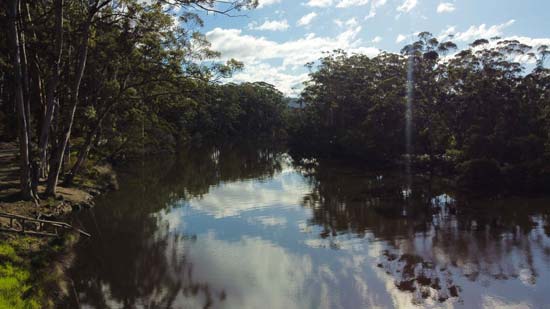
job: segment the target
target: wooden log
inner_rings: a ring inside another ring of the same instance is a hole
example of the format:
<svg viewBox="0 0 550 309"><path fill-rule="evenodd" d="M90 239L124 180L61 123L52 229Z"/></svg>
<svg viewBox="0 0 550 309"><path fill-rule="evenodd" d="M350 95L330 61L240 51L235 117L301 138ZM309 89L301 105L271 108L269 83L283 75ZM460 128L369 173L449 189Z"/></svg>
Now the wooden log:
<svg viewBox="0 0 550 309"><path fill-rule="evenodd" d="M17 215L6 213L0 213L0 217L9 218L10 220L10 228L14 228L12 224L14 220L21 222L22 229L21 232L25 232L25 222L27 221L37 223L43 228L43 224L54 227L56 234L51 234L57 236L58 234L58 228L62 228L62 229L75 231L84 236L91 237L91 234L76 228L69 224L64 222L36 219L28 217ZM36 233L38 232L33 232ZM48 234L50 233L45 233Z"/></svg>

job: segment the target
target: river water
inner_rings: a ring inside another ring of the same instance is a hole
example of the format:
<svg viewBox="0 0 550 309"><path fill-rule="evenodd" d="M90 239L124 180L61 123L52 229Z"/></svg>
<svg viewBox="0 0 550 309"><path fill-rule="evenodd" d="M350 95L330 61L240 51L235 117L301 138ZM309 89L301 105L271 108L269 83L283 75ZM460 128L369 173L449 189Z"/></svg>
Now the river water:
<svg viewBox="0 0 550 309"><path fill-rule="evenodd" d="M70 273L76 295L69 306L79 305L84 308L403 308L415 307L502 308L548 308L550 301L550 201L542 199L468 200L453 193L444 181L423 176L407 177L397 172L378 172L337 162L295 159L273 147L237 146L191 148L183 150L176 156L150 158L121 169L119 174L120 190L100 196L94 209L81 212L74 220L94 236L79 243L74 265Z"/></svg>

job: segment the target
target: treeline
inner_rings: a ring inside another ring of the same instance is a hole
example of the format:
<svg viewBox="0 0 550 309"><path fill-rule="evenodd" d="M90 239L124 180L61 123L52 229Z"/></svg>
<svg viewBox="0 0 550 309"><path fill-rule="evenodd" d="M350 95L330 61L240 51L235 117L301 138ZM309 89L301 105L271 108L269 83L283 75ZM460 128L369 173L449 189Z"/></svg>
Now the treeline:
<svg viewBox="0 0 550 309"><path fill-rule="evenodd" d="M311 74L299 100L303 108L289 109L289 100L273 86L263 82L236 84L220 82L244 66L238 61L217 62L219 55L199 31L203 23L198 14L205 11L228 15L237 10L253 8L258 4L253 0L225 1L197 0L153 1L150 5L136 0L48 1L7 0L1 4L0 27L7 30L0 33L0 139L19 142L22 198L39 200L37 186L42 181L46 188L45 195L55 195L60 180L70 185L88 158L117 160L140 154L170 151L185 143L218 139L289 138L291 148L318 156L327 155L360 159L376 165L412 162L413 167L459 175L460 184L483 190L547 191L550 183L550 70L544 67L550 51L547 46L532 47L511 40L478 40L460 52L451 41L440 42L429 33L421 33L417 42L404 47L400 54L384 53L371 57L337 51L310 65ZM530 60L532 68L527 73L520 61Z"/></svg>
<svg viewBox="0 0 550 309"><path fill-rule="evenodd" d="M294 118L291 127L293 146L313 153L342 157L354 157L374 163L410 163L424 171L438 169L458 175L459 184L476 190L526 192L549 192L550 186L550 70L543 66L550 53L548 46L531 47L514 40L481 39L474 42L466 49L460 50L450 41L440 42L428 32L419 33L418 41L404 47L400 54L386 53L370 58L364 55L349 55L342 51L337 51L323 58L312 72L301 97L304 107L303 111ZM518 60L528 60L533 68L528 73Z"/></svg>
<svg viewBox="0 0 550 309"><path fill-rule="evenodd" d="M38 183L45 182L45 196L55 195L59 181L71 184L89 156L116 159L143 152L151 153L173 149L178 143L193 139L256 135L273 136L281 132L285 104L282 93L266 83L220 84L219 80L242 68L242 63L232 60L222 63L215 60L220 54L210 49L210 45L198 29L203 25L199 12L230 15L239 10L257 6L257 0L218 1L204 0L166 0L147 2L133 0L115 1L108 0L74 1L55 0L36 2L24 0L8 0L1 3L0 26L3 30L0 34L0 138L6 141L18 140L20 157L20 185L23 198L38 201Z"/></svg>

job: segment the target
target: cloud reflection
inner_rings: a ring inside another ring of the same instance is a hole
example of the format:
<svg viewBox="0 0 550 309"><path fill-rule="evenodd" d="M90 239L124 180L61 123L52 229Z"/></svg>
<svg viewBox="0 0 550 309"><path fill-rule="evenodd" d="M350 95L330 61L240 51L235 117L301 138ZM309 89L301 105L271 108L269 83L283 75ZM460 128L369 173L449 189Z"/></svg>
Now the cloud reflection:
<svg viewBox="0 0 550 309"><path fill-rule="evenodd" d="M244 237L238 242L229 242L217 239L213 233L200 237L199 243L187 248L187 257L193 264L193 278L200 282L208 282L213 293L227 295L221 303L214 303L214 307L235 308L263 308L267 305L272 308L311 308L315 306L312 302L315 298L305 297L307 284L312 272L312 262L310 257L292 254L282 248L260 238ZM189 301L181 292L176 298L176 304L189 304Z"/></svg>
<svg viewBox="0 0 550 309"><path fill-rule="evenodd" d="M310 191L309 187L305 185L302 178L298 175L290 170L286 170L276 175L269 181L248 180L222 184L211 188L209 194L199 198L193 198L188 202L191 207L197 211L209 214L218 219L226 217L237 216L244 212L269 207L278 206L282 206L286 207L299 205L304 195Z"/></svg>

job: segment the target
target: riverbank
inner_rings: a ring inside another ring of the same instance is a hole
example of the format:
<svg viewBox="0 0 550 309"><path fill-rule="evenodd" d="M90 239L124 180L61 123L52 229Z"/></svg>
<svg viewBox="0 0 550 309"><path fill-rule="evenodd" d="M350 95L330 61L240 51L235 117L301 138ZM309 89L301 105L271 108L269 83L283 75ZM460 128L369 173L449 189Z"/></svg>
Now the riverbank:
<svg viewBox="0 0 550 309"><path fill-rule="evenodd" d="M70 279L65 275L73 260L73 248L79 238L79 234L70 232L54 238L34 237L17 233L0 232L0 308L55 308L58 303L74 291ZM42 199L38 206L31 202L19 200L17 175L18 171L12 144L3 144L0 148L0 212L34 218L57 221L65 221L73 211L93 206L93 198L99 194L117 187L116 176L112 169L109 165L95 166L91 163L82 175L75 179L75 184L71 187L59 186L56 198ZM0 218L0 227L9 225L9 220ZM38 187L40 193L44 192L44 185Z"/></svg>

